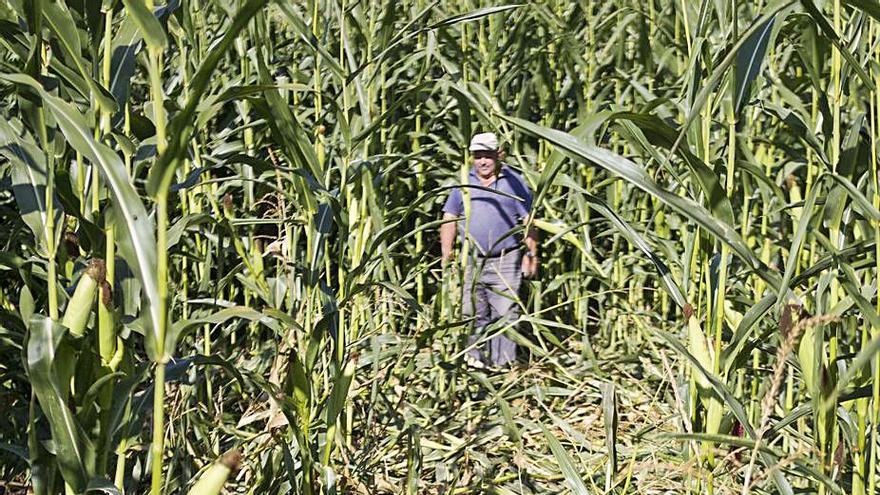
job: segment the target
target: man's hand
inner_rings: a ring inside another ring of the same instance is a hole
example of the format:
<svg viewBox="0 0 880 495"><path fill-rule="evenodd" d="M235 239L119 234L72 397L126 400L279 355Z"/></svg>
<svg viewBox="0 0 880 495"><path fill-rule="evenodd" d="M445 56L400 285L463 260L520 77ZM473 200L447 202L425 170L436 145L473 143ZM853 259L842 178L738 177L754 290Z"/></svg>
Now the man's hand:
<svg viewBox="0 0 880 495"><path fill-rule="evenodd" d="M531 256L525 255L522 260L522 273L525 278L529 279L535 277L537 273L538 269L538 260L537 256Z"/></svg>
<svg viewBox="0 0 880 495"><path fill-rule="evenodd" d="M531 224L530 217L526 217L523 223L527 226L528 230L524 240L526 251L524 254L522 262L522 273L525 278L532 278L537 275L538 267L537 249L538 247L538 233L536 228Z"/></svg>

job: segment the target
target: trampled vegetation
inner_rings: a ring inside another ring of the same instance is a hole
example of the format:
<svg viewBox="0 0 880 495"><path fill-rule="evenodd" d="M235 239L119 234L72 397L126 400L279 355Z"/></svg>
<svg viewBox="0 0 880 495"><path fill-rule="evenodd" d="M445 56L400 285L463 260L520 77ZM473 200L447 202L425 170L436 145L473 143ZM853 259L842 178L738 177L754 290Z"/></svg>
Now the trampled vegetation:
<svg viewBox="0 0 880 495"><path fill-rule="evenodd" d="M874 0L542 2L508 5L446 0L393 2L228 0L155 4L153 0L0 0L0 405L0 486L5 493L299 493L877 493L880 351L880 200L877 164L880 117L880 5ZM468 322L460 316L461 263L441 269L437 241L441 203L468 171L467 139L477 130L494 130L506 144L507 158L535 191L535 225L542 231L540 276L522 291L523 316L516 328L505 328L528 352L521 366L501 373L470 369L462 363Z"/></svg>

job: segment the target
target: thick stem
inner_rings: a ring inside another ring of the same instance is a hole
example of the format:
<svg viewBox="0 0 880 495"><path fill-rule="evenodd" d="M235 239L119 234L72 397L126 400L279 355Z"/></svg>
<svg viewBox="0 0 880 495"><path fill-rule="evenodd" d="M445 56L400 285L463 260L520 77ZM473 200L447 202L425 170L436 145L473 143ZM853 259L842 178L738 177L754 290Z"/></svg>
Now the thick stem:
<svg viewBox="0 0 880 495"><path fill-rule="evenodd" d="M157 359L155 371L153 417L152 462L151 495L160 495L162 490L162 460L164 449L164 393L165 363L168 358L165 351L165 339L168 316L168 275L167 231L168 213L168 184L162 183L156 196L157 238L157 275L159 307L158 312L158 321L154 322L156 334L156 347ZM163 68L162 51L151 47L148 51L151 93L153 100L154 122L156 133L157 159L164 156L167 146L163 88L161 77ZM146 0L147 7L152 11L154 6L152 0Z"/></svg>
<svg viewBox="0 0 880 495"><path fill-rule="evenodd" d="M46 161L46 184L45 197L46 213L45 238L48 255L47 280L49 315L51 319L55 320L59 319L59 306L57 290L57 251L55 242L56 234L54 197L55 181L54 158L51 145L49 141L45 110L41 100L36 105L36 123L40 144L45 153ZM34 67L32 76L37 79L46 72L45 67L47 60L46 45L43 41L41 33L42 27L43 0L34 0L32 5L34 21L33 32L35 33L36 55L39 61Z"/></svg>
<svg viewBox="0 0 880 495"><path fill-rule="evenodd" d="M98 311L99 321L99 352L104 366L108 366L116 351L116 337L114 316L112 310L112 287L115 280L115 233L113 225L108 222L105 229L106 243L105 256L106 280L110 290L111 301L109 305L105 304L105 297L99 297ZM113 13L111 8L105 12L105 19L103 47L102 79L105 89L109 89L112 57L112 23ZM105 136L110 132L110 113L102 109L100 121L100 133Z"/></svg>
<svg viewBox="0 0 880 495"><path fill-rule="evenodd" d="M164 409L165 363L156 363L154 389L153 416L153 439L151 447L152 464L151 495L160 495L162 492L162 460L164 449Z"/></svg>
<svg viewBox="0 0 880 495"><path fill-rule="evenodd" d="M841 116L841 55L839 50L835 48L831 53L831 84L830 99L832 118L832 129L831 160L832 172L836 173L840 158L840 150L841 138L840 134ZM817 432L820 442L820 455L823 473L830 474L833 462L833 454L836 449L836 415L831 411L820 411L820 426ZM834 373L838 342L837 333L838 324L833 324L830 329L831 332L828 345L829 353L827 360L829 372ZM839 300L839 294L840 288L838 280L835 276L831 282L828 307L833 309ZM841 33L841 0L833 0L833 26L836 33ZM841 249L839 224L835 221L830 227L830 238L832 245ZM824 495L826 488L824 484L819 483L819 494Z"/></svg>
<svg viewBox="0 0 880 495"><path fill-rule="evenodd" d="M159 301L159 321L155 323L157 330L156 350L158 359L155 370L153 413L153 434L151 450L152 462L151 495L158 495L162 494L162 460L164 449L164 408L165 364L167 357L165 351L165 338L167 322L167 297L168 293L167 284L167 188L163 189L156 198L158 223L157 228L157 266Z"/></svg>

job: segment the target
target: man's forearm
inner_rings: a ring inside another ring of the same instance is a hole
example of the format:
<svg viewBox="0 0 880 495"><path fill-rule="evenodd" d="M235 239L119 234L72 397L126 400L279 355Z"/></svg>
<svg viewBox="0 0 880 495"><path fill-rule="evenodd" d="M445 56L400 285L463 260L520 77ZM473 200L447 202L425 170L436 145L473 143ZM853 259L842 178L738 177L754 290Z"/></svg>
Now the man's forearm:
<svg viewBox="0 0 880 495"><path fill-rule="evenodd" d="M538 267L537 249L538 241L538 234L536 228L529 225L528 218L525 223L528 229L524 241L527 249L527 253L522 260L522 272L524 277L531 278L536 276Z"/></svg>
<svg viewBox="0 0 880 495"><path fill-rule="evenodd" d="M537 233L533 231L535 230L531 230L529 234L525 239L525 244L528 251L529 252L536 255L537 253L537 244L538 246Z"/></svg>
<svg viewBox="0 0 880 495"><path fill-rule="evenodd" d="M529 226L529 219L527 218L524 222L528 229L528 231L524 239L524 242L528 251L533 254L537 254L538 238L538 231L533 225Z"/></svg>

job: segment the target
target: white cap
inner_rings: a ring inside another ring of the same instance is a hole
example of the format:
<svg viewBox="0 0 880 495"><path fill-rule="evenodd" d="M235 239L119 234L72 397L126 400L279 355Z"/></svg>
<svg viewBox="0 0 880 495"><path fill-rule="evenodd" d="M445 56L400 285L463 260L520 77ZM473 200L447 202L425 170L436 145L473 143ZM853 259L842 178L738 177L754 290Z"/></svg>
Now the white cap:
<svg viewBox="0 0 880 495"><path fill-rule="evenodd" d="M484 133L479 133L473 136L469 148L470 151L496 151L498 148L498 140L496 134L491 132Z"/></svg>

